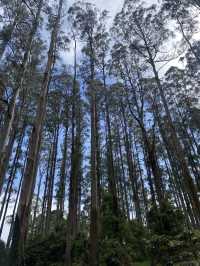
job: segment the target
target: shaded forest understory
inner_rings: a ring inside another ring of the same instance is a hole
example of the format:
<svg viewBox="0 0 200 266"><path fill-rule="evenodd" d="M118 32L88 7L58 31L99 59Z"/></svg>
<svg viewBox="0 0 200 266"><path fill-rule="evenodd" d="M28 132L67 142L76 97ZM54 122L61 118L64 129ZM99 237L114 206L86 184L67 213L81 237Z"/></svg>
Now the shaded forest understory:
<svg viewBox="0 0 200 266"><path fill-rule="evenodd" d="M200 266L200 260L200 57L199 24L200 0L165 0L155 1L125 0L120 11L112 19L107 11L99 9L94 5L85 1L68 2L64 0L47 1L43 0L0 0L0 240L0 266L186 266Z"/></svg>
<svg viewBox="0 0 200 266"><path fill-rule="evenodd" d="M102 227L99 241L98 258L98 265L119 266L134 266L167 265L188 266L199 265L200 251L200 231L188 228L184 221L184 217L180 211L176 209L168 203L164 202L160 210L152 209L149 214L149 218L148 227L142 225L135 220L129 221L121 214L119 218L112 214L112 201L109 193L105 193L103 199L102 209L100 222ZM51 219L50 232L46 235L38 234L27 239L27 245L25 253L25 265L34 266L59 266L64 265L66 248L66 227L67 221L63 218L58 224L57 213L55 210L51 215ZM88 229L87 218L81 215L80 220L80 227L72 246L72 266L83 265L90 265L90 245L88 237ZM7 265L9 250L6 250L2 242L1 247L1 265ZM36 230L39 225L39 217L36 223L37 225Z"/></svg>
<svg viewBox="0 0 200 266"><path fill-rule="evenodd" d="M106 192L103 198L101 222L102 229L99 241L98 258L98 265L104 266L140 266L161 265L194 266L199 265L200 259L200 231L189 228L186 226L182 213L165 201L160 209L152 209L149 214L148 228L134 220L128 222L124 216L116 217L112 214L112 206L110 194ZM34 266L59 266L64 265L65 260L66 242L66 220L64 219L58 224L57 213L55 210L51 215L51 220L50 231L46 236L38 234L28 239L25 254L25 265ZM75 266L81 265L85 266L90 264L90 250L89 246L87 217L80 216L80 229L73 241L72 250L72 265ZM1 242L0 252L1 258L1 265L7 265L9 252ZM36 230L40 223L40 218L38 218Z"/></svg>

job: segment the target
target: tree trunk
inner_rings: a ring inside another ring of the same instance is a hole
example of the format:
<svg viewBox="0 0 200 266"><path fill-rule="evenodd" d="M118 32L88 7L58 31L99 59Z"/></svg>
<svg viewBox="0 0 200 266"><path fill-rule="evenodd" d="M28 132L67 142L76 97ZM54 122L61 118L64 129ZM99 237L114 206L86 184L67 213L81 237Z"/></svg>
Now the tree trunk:
<svg viewBox="0 0 200 266"><path fill-rule="evenodd" d="M0 183L3 183L2 170L3 169L6 156L7 147L13 126L15 122L14 118L15 118L17 111L17 102L20 92L21 92L27 68L27 65L32 47L33 40L38 28L41 11L43 6L43 1L45 0L40 0L38 7L37 13L31 30L27 44L26 50L24 54L23 60L20 68L20 72L18 74L17 86L14 91L12 98L9 105L8 113L5 119L5 124L2 130L2 132L0 132L1 136L0 149Z"/></svg>
<svg viewBox="0 0 200 266"><path fill-rule="evenodd" d="M12 165L11 171L9 175L8 181L4 195L0 212L0 220L2 219L0 230L0 237L2 232L2 231L6 215L9 202L10 202L11 194L13 190L13 185L17 170L17 165L19 161L21 153L21 150L23 142L25 131L25 127L23 127L21 131L15 155ZM3 220L2 218L3 210L4 211ZM5 206L5 211L4 209Z"/></svg>
<svg viewBox="0 0 200 266"><path fill-rule="evenodd" d="M50 231L51 221L52 217L51 213L53 197L53 193L55 176L56 165L57 157L57 151L59 132L59 125L57 125L55 129L54 135L53 148L52 152L51 165L50 172L48 180L47 197L47 205L45 223L45 234L48 234Z"/></svg>
<svg viewBox="0 0 200 266"><path fill-rule="evenodd" d="M67 156L68 138L68 126L67 124L65 127L65 132L63 148L63 154L60 172L60 178L58 191L57 198L57 204L58 220L61 218L63 218L64 210L65 191L66 181L66 174L67 176L66 169ZM68 122L66 123L68 124Z"/></svg>
<svg viewBox="0 0 200 266"><path fill-rule="evenodd" d="M126 118L125 113L124 107L122 102L120 103L122 118L123 118L122 125L124 136L124 141L126 153L127 162L129 174L129 178L131 183L133 195L133 199L135 206L136 217L139 222L142 222L141 212L139 195L137 175L135 167L134 168L133 155L130 140L130 135L128 131L128 127Z"/></svg>
<svg viewBox="0 0 200 266"><path fill-rule="evenodd" d="M105 94L105 115L107 134L107 140L108 138L107 145L107 167L108 171L109 191L110 191L112 198L113 212L117 217L118 215L118 205L117 188L115 173L114 169L113 150L113 145L111 129L110 112L109 113L108 93L106 83L105 70L105 66L103 66L103 79Z"/></svg>
<svg viewBox="0 0 200 266"><path fill-rule="evenodd" d="M15 221L13 238L11 250L10 265L15 266L13 265L21 266L23 260L24 254L24 246L25 242L29 216L30 210L30 206L32 198L33 187L35 183L34 176L35 170L37 167L37 160L40 148L40 143L46 110L46 100L54 61L55 51L55 45L56 47L58 33L62 7L63 3L63 0L59 0L59 6L58 13L53 30L52 29L51 40L50 45L48 53L48 59L45 72L40 94L37 110L36 116L30 138L29 143L29 151L22 187L18 208Z"/></svg>
<svg viewBox="0 0 200 266"><path fill-rule="evenodd" d="M77 46L76 40L74 37L74 76L72 90L72 114L71 123L72 127L71 134L71 169L70 173L69 194L69 211L67 225L68 223L67 230L66 246L65 257L65 266L71 266L72 264L71 255L72 245L77 233L78 207L79 202L80 172L80 159L81 161L80 155L81 151L80 142L81 134L80 121L81 117L80 116L80 112L78 112L78 105L80 109L80 101L78 100L79 96L79 90L77 82L77 60L76 56Z"/></svg>
<svg viewBox="0 0 200 266"><path fill-rule="evenodd" d="M198 194L189 170L186 161L184 152L180 142L174 125L172 119L168 106L163 90L156 68L155 64L150 53L149 52L150 59L150 63L152 67L154 74L156 83L160 93L161 99L162 100L167 119L168 123L168 125L171 135L170 140L172 148L173 146L173 151L176 159L179 164L180 170L181 171L184 182L185 188L187 191L194 211L198 220L198 224L200 224L200 204Z"/></svg>
<svg viewBox="0 0 200 266"><path fill-rule="evenodd" d="M36 198L36 202L34 207L33 216L31 227L31 238L33 238L35 236L36 232L35 227L37 215L38 207L40 196L41 185L43 176L42 177L42 173L40 173L39 178L38 188Z"/></svg>

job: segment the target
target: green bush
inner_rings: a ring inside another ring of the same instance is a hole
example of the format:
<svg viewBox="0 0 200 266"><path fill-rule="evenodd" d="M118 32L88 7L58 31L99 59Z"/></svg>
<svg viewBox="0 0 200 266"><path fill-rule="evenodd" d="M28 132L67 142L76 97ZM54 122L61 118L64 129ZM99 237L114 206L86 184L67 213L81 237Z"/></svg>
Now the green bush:
<svg viewBox="0 0 200 266"><path fill-rule="evenodd" d="M7 265L7 252L5 247L5 243L4 242L0 240L0 265L5 266Z"/></svg>
<svg viewBox="0 0 200 266"><path fill-rule="evenodd" d="M164 235L164 234L173 236L183 231L184 227L184 218L183 214L180 210L175 208L166 200L167 201L163 201L160 207L161 208L155 207L154 207L149 211L147 219L148 219L148 224L151 231L156 234L160 235Z"/></svg>

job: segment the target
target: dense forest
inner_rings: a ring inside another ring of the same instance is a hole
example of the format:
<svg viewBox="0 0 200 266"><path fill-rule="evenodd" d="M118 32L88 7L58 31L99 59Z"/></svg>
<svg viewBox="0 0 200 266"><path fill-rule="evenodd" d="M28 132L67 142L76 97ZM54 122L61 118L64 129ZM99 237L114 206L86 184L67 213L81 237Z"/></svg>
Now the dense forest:
<svg viewBox="0 0 200 266"><path fill-rule="evenodd" d="M200 266L200 0L157 0L152 1L124 0L121 7L113 18L107 10L99 9L93 3L85 1L50 0L0 0L0 239L0 266L177 266ZM111 2L116 5L115 0L106 0Z"/></svg>

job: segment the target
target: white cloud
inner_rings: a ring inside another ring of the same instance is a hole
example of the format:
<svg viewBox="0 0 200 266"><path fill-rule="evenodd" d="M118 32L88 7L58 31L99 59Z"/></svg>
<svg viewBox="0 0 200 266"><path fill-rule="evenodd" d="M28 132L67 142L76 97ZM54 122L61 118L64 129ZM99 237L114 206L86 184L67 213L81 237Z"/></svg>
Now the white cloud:
<svg viewBox="0 0 200 266"><path fill-rule="evenodd" d="M90 2L96 5L100 10L104 10L105 9L109 11L111 16L114 17L117 12L121 10L124 0L86 0L82 2ZM74 0L70 1L68 3L69 6L76 1Z"/></svg>
<svg viewBox="0 0 200 266"><path fill-rule="evenodd" d="M122 0L90 0L88 1L94 4L100 9L102 10L105 9L109 11L111 17L114 17L117 12L119 12L122 7L124 1Z"/></svg>

